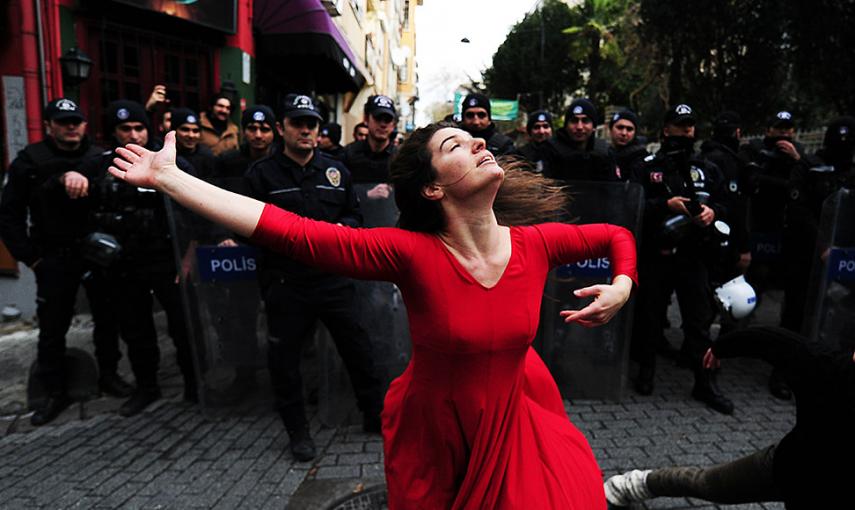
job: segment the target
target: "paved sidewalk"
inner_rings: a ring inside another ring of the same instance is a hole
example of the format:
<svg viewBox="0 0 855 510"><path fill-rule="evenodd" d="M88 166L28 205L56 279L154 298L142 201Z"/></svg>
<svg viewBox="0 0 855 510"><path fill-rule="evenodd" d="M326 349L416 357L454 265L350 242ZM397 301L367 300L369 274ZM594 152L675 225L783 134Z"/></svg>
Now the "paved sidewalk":
<svg viewBox="0 0 855 510"><path fill-rule="evenodd" d="M180 401L180 379L173 365L165 367L168 397L135 418L124 419L113 412L119 401L99 398L100 404L89 406L92 417L80 421L72 408L54 424L33 430L25 417L18 422L18 431L4 436L12 423L7 416L0 423L0 509L42 508L325 508L350 493L369 490L383 482L381 437L362 433L359 426L323 429L314 415L311 424L320 454L314 462L300 463L291 458L282 424L270 410L270 397L259 396L220 416L204 415L198 408ZM631 468L650 468L680 464L705 465L735 459L779 440L794 424L793 403L774 400L765 389L770 367L752 360L728 361L721 378L722 389L736 401L734 416L718 415L690 398L692 374L661 359L655 393L649 397L629 396L624 402L580 401L567 404L572 421L587 435L606 477ZM719 508L704 502L681 499L658 499L645 508ZM725 508L784 508L779 504L729 506ZM680 333L669 331L669 338L677 339Z"/></svg>

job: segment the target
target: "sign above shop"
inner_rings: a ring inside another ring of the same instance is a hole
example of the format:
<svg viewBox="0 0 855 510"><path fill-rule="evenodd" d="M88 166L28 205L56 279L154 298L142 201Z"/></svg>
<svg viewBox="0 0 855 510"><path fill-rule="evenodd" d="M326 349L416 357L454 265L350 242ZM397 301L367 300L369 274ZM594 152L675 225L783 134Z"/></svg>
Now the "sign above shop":
<svg viewBox="0 0 855 510"><path fill-rule="evenodd" d="M236 32L236 14L237 4L236 0L113 0L116 2L186 20L192 23L201 25L232 34Z"/></svg>

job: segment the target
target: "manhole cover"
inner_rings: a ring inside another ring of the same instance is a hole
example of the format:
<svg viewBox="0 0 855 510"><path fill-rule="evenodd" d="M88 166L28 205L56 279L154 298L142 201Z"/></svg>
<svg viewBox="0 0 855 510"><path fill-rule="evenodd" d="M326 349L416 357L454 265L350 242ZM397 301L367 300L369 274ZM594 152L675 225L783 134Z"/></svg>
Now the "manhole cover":
<svg viewBox="0 0 855 510"><path fill-rule="evenodd" d="M387 496L385 486L380 486L371 488L357 494L354 494L342 499L328 507L328 510L387 510Z"/></svg>

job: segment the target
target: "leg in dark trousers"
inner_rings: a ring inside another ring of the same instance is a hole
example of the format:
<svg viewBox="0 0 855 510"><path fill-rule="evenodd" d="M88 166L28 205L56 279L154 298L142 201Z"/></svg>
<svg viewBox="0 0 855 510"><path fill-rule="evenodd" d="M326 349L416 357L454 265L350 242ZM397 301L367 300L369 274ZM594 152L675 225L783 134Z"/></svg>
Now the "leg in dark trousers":
<svg viewBox="0 0 855 510"><path fill-rule="evenodd" d="M639 376L635 384L635 388L638 393L645 395L651 394L653 390L653 380L655 371L657 344L664 331L663 319L672 288L667 269L668 261L673 257L656 253L642 253L639 266L639 281L645 281L644 285L639 287L639 294L636 300L631 348L632 358L640 364Z"/></svg>
<svg viewBox="0 0 855 510"><path fill-rule="evenodd" d="M157 373L159 365L160 353L157 341L157 334L152 314L153 301L148 283L138 276L123 275L111 278L110 295L113 303L115 303L121 335L128 348L128 357L139 389L158 391Z"/></svg>
<svg viewBox="0 0 855 510"><path fill-rule="evenodd" d="M116 312L111 305L107 281L103 275L93 271L87 271L83 276L82 282L86 292L93 319L93 341L95 349L95 355L101 376L116 374L121 354L119 346L119 327Z"/></svg>
<svg viewBox="0 0 855 510"><path fill-rule="evenodd" d="M176 350L177 363L182 374L185 386L185 400L192 401L198 400L197 393L197 383L183 305L179 286L174 280L174 275L167 273L151 275L150 285L155 296L166 314L168 334L172 340Z"/></svg>
<svg viewBox="0 0 855 510"><path fill-rule="evenodd" d="M317 321L314 308L310 305L295 292L278 283L272 283L265 291L265 306L268 325L268 366L275 398L275 409L281 416L287 429L291 430L306 427L302 377L300 371L300 361L303 342L314 329Z"/></svg>
<svg viewBox="0 0 855 510"><path fill-rule="evenodd" d="M773 461L775 449L774 445L732 462L707 468L689 467L666 468L653 470L647 477L647 487L654 497L691 497L724 504L735 504L782 500L782 495L775 485L773 479Z"/></svg>
<svg viewBox="0 0 855 510"><path fill-rule="evenodd" d="M382 381L375 360L369 336L356 315L353 301L354 291L352 286L326 294L324 299L315 305L321 320L329 331L347 370L357 398L359 409L367 416L378 416L382 410Z"/></svg>
<svg viewBox="0 0 855 510"><path fill-rule="evenodd" d="M47 256L43 258L34 269L37 283L37 315L39 327L37 376L45 388L48 395L60 395L66 393L65 372L65 359L66 335L72 320L76 298L82 274L79 262L71 258Z"/></svg>

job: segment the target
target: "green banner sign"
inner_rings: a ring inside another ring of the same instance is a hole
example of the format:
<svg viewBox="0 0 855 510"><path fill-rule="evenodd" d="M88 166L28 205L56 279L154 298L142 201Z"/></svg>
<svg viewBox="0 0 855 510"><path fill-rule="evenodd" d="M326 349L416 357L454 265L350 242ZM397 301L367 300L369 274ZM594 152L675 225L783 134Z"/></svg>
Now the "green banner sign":
<svg viewBox="0 0 855 510"><path fill-rule="evenodd" d="M490 99L491 115L492 120L507 121L511 121L516 120L519 112L519 106L518 101L514 100L494 99ZM454 110L453 114L458 118L461 116L462 104L465 94L459 92L455 92L454 105Z"/></svg>

